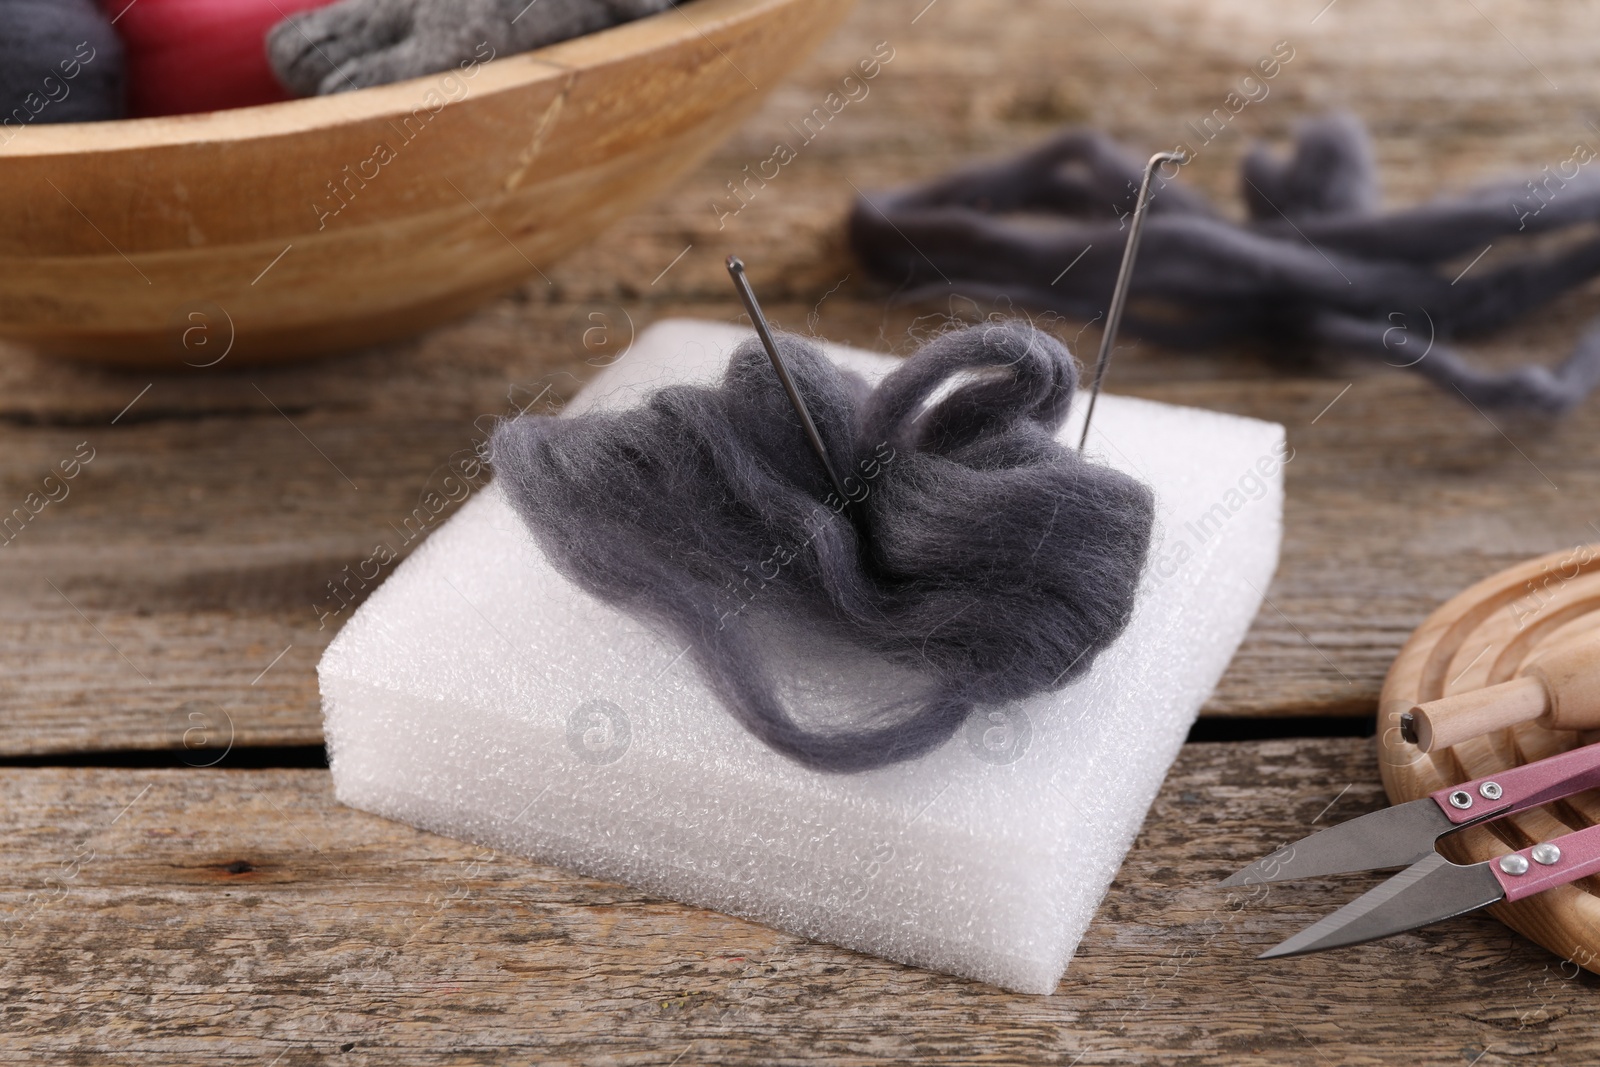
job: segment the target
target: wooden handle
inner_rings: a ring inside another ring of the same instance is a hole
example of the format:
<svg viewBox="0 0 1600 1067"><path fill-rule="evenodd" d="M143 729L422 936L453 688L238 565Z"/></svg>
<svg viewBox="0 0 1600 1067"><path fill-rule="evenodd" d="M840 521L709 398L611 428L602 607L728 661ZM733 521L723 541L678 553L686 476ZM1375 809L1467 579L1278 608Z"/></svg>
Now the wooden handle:
<svg viewBox="0 0 1600 1067"><path fill-rule="evenodd" d="M1562 643L1532 657L1520 673L1541 682L1549 696L1551 706L1543 721L1549 728L1582 730L1600 727L1600 641L1590 633Z"/></svg>
<svg viewBox="0 0 1600 1067"><path fill-rule="evenodd" d="M1526 663L1516 679L1479 690L1456 694L1412 707L1410 728L1423 752L1450 746L1489 732L1536 720L1552 729L1584 730L1600 727L1600 635L1588 631L1544 650Z"/></svg>
<svg viewBox="0 0 1600 1067"><path fill-rule="evenodd" d="M1544 683L1538 678L1521 677L1498 685L1457 694L1414 706L1411 711L1417 746L1424 752L1451 746L1480 735L1521 723L1540 719L1549 709L1550 702Z"/></svg>

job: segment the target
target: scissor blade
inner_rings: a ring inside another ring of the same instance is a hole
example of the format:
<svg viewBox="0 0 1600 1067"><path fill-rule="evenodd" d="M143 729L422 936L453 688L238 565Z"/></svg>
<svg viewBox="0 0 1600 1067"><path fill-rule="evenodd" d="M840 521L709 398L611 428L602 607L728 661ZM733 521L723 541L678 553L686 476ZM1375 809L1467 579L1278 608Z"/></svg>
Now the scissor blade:
<svg viewBox="0 0 1600 1067"><path fill-rule="evenodd" d="M1371 941L1460 915L1503 899L1504 891L1487 862L1461 866L1434 852L1337 911L1257 957L1267 959L1309 953Z"/></svg>
<svg viewBox="0 0 1600 1067"><path fill-rule="evenodd" d="M1224 887L1304 878L1330 874L1405 866L1433 853L1436 838L1454 827L1435 801L1427 797L1383 809L1334 826L1286 846L1254 862L1220 883Z"/></svg>

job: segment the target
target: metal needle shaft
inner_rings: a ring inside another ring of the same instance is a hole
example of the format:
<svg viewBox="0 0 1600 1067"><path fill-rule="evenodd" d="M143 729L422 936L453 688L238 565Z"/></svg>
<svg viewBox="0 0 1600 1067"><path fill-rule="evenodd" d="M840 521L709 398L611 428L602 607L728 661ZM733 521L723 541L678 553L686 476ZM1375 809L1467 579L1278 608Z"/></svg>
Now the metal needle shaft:
<svg viewBox="0 0 1600 1067"><path fill-rule="evenodd" d="M1108 368L1130 286L1155 168L1166 162L1185 163L1188 157L1182 153L1160 152L1150 157L1145 167L1136 200L1124 253L1106 319L1079 448L1084 449L1097 400Z"/></svg>
<svg viewBox="0 0 1600 1067"><path fill-rule="evenodd" d="M780 354L770 329L745 274L744 264L737 256L729 255L726 262L728 271L787 395L799 418L804 432L811 446L824 468L831 485L839 496L842 508L850 502L850 497L830 460L825 446L807 407Z"/></svg>

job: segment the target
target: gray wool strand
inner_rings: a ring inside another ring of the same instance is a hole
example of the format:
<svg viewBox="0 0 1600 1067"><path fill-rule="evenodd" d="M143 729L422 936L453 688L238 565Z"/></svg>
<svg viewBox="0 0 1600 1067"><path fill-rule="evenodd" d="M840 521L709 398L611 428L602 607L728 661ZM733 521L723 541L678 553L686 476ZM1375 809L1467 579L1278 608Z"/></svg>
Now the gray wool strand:
<svg viewBox="0 0 1600 1067"><path fill-rule="evenodd" d="M17 129L33 124L110 120L124 116L124 64L122 44L109 22L92 0L0 0L0 121L6 122L0 141L7 140Z"/></svg>
<svg viewBox="0 0 1600 1067"><path fill-rule="evenodd" d="M523 416L499 426L490 445L495 477L557 570L598 598L658 625L684 644L711 688L744 727L774 749L819 771L855 772L915 758L945 742L977 706L1000 704L1055 689L1082 675L1128 624L1150 543L1154 512L1152 491L1120 472L1092 463L1056 440L1078 382L1076 364L1059 341L1025 324L1005 321L947 333L925 345L874 388L834 365L815 345L785 334L777 342L852 500L837 499L760 344L753 339L736 349L719 384L662 387L633 409L564 417ZM879 667L870 674L911 679L887 697L855 699L847 721L816 725L785 695L805 686L794 674L827 673L829 660L794 652L816 648L842 650Z"/></svg>
<svg viewBox="0 0 1600 1067"><path fill-rule="evenodd" d="M452 70L462 63L519 53L591 33L670 8L671 0L451 0L342 0L331 5L291 15L268 30L266 42L269 63L286 89L300 96L336 93Z"/></svg>
<svg viewBox="0 0 1600 1067"><path fill-rule="evenodd" d="M1348 115L1333 115L1302 123L1286 159L1256 145L1241 167L1241 190L1250 216L1243 223L1223 219L1200 195L1171 179L1158 180L1132 282L1125 328L1138 336L1180 347L1202 347L1247 337L1267 342L1277 352L1298 353L1321 343L1408 368L1482 406L1559 414L1580 403L1600 379L1600 322L1560 364L1491 372L1476 369L1444 341L1489 334L1600 274L1600 240L1585 229L1600 218L1600 177L1583 172L1536 201L1526 185L1503 184L1397 211L1379 213L1376 169L1364 126ZM851 245L868 270L912 300L951 292L1088 318L1105 312L1115 281L1143 163L1097 131L1072 128L1014 159L971 166L921 185L858 198L850 216ZM1570 230L1578 235L1561 248L1460 272L1460 260L1511 239Z"/></svg>

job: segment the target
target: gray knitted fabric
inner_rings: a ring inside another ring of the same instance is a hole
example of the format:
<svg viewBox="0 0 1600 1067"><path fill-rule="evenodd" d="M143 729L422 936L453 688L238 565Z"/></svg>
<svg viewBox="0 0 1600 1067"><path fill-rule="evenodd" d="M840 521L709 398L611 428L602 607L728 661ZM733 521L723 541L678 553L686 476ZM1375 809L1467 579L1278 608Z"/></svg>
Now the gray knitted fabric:
<svg viewBox="0 0 1600 1067"><path fill-rule="evenodd" d="M1377 178L1365 131L1353 117L1334 115L1303 124L1291 155L1281 160L1259 146L1244 161L1241 186L1250 217L1242 223L1225 219L1166 171L1153 198L1131 288L1127 331L1168 345L1198 347L1247 338L1265 341L1275 355L1295 359L1323 344L1409 368L1481 406L1561 413L1581 402L1600 380L1600 330L1591 325L1566 361L1553 368L1534 365L1499 373L1475 369L1444 341L1489 333L1600 273L1600 240L1587 230L1600 216L1600 170L1549 171L1534 181L1496 187L1395 212L1377 213ZM909 300L954 292L1087 318L1104 313L1114 287L1143 163L1098 132L1073 129L1010 161L977 165L922 185L858 198L849 221L854 250L869 270ZM1522 238L1569 230L1573 237L1561 247L1504 263L1500 254ZM1469 262L1493 242L1497 255L1483 264Z"/></svg>
<svg viewBox="0 0 1600 1067"><path fill-rule="evenodd" d="M1023 324L997 323L946 334L929 343L872 390L800 338L780 337L781 349L854 502L837 501L761 346L752 339L736 351L720 385L664 387L635 409L558 418L525 416L500 427L492 441L495 476L557 569L590 593L661 627L679 643L738 721L772 747L809 766L828 771L860 771L919 756L947 740L977 706L998 704L1061 687L1084 673L1127 624L1149 546L1154 512L1150 489L1055 442L1077 383L1076 365L1060 342Z"/></svg>
<svg viewBox="0 0 1600 1067"><path fill-rule="evenodd" d="M597 31L670 8L671 0L356 0L343 0L326 7L294 14L274 26L267 35L268 58L277 77L291 92L302 96L340 92L447 71L464 64L525 51Z"/></svg>
<svg viewBox="0 0 1600 1067"><path fill-rule="evenodd" d="M13 137L20 128L33 124L118 119L124 114L124 80L123 45L92 0L0 0L0 124L0 143Z"/></svg>

